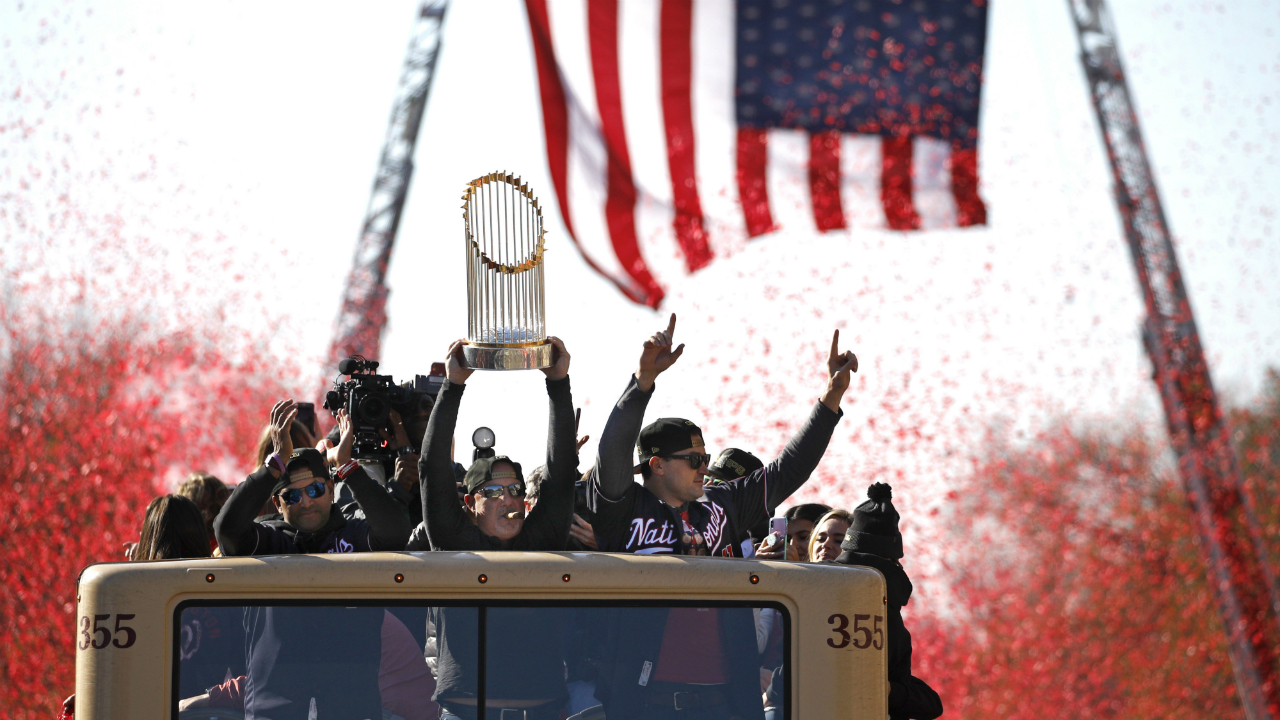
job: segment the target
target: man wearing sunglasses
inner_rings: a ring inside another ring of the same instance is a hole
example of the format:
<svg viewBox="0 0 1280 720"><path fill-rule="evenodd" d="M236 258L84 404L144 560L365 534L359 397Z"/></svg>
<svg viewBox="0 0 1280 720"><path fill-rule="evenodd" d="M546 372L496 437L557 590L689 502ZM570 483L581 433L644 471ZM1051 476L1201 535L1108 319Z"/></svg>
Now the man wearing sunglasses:
<svg viewBox="0 0 1280 720"><path fill-rule="evenodd" d="M402 507L350 457L354 434L344 409L338 413L338 423L342 431L335 455L338 467L332 477L324 455L312 448L294 449L288 431L297 407L292 401L281 401L271 411L271 430L274 450L265 464L237 486L214 522L215 534L226 556L307 553L356 552L379 550L402 550L409 538L410 525ZM363 518L334 511L334 477L341 479L351 488ZM282 520L257 523L253 519L268 498L282 515Z"/></svg>
<svg viewBox="0 0 1280 720"><path fill-rule="evenodd" d="M841 414L840 404L858 360L852 352L838 352L838 330L833 338L827 363L828 384L808 418L777 459L738 478L703 486L711 458L704 444L702 430L692 421L680 418L661 418L641 429L643 415L654 390L656 378L678 360L685 346L672 347L676 318L673 313L667 329L654 335L644 345L638 369L612 411L602 435L589 498L597 517L594 526L603 551L651 554L660 553L741 556L743 550L734 540L738 533L766 521L774 508L797 490L817 467ZM633 464L631 452L634 443L640 464ZM643 484L635 484L633 474L640 474Z"/></svg>
<svg viewBox="0 0 1280 720"><path fill-rule="evenodd" d="M446 377L429 420L418 469L423 481L423 511L429 540L433 550L565 550L567 545L574 505L577 458L575 416L568 374L570 357L562 341L553 337L553 366L543 369L550 406L546 467L537 504L525 515L524 498L526 490L521 464L503 455L475 460L465 474L463 503L459 504L450 448L465 384L473 371L466 363L461 340L453 342L447 354ZM485 695L489 717L513 715L524 720L557 720L568 695L564 673L563 643L568 615L541 608L489 608L487 612L487 663ZM437 687L433 700L441 706L441 720L477 720L478 640L476 608L442 607L430 611L438 634ZM511 642L517 642L519 651L511 651Z"/></svg>
<svg viewBox="0 0 1280 720"><path fill-rule="evenodd" d="M666 330L655 334L644 344L638 368L610 415L602 434L588 498L595 515L594 526L601 550L630 553L742 556L737 534L767 520L773 509L803 484L815 469L842 414L840 402L857 367L856 355L838 350L838 330L833 338L827 362L828 384L805 423L776 460L732 480L703 486L710 459L699 426L683 418L663 418L640 428L657 377L677 361L685 346L672 347L677 316L672 315ZM666 720L683 717L738 717L747 720L763 719L758 654L753 613L744 608L610 609L609 625L628 641L607 643L596 693L609 720ZM632 443L639 455L639 464L632 464ZM634 483L634 474L642 476L642 484Z"/></svg>
<svg viewBox="0 0 1280 720"><path fill-rule="evenodd" d="M423 440L418 471L423 480L423 513L432 550L563 550L567 544L572 514L577 463L574 409L568 375L570 357L562 341L553 337L554 365L543 370L550 404L550 432L547 439L547 469L538 504L526 515L524 503L526 488L521 464L504 455L476 459L465 473L463 503L459 505L451 449L460 403L468 379L474 371L467 367L460 340L453 343L447 353L446 380L439 393Z"/></svg>
<svg viewBox="0 0 1280 720"><path fill-rule="evenodd" d="M324 455L312 448L294 450L289 430L298 409L292 399L277 403L271 411L270 428L274 451L264 464L236 488L213 523L220 546L226 556L329 553L403 549L410 535L410 523L401 506L350 457L355 434L345 410L339 411L340 438L334 456L338 467L332 475L347 482L364 517L347 516L333 507L334 483ZM247 675L244 688L245 719L301 720L315 716L311 708L319 708L323 717L376 718L382 715L378 678L384 610L377 608L294 608L282 613L270 605L245 609ZM253 519L269 497L284 518L259 524Z"/></svg>

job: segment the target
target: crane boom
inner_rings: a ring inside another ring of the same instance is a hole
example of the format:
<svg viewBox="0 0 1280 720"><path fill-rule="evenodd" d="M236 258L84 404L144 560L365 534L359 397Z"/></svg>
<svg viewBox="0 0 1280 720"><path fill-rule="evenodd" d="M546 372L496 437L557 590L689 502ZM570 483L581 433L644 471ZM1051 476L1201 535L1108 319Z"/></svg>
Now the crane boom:
<svg viewBox="0 0 1280 720"><path fill-rule="evenodd" d="M1256 512L1243 488L1239 466L1211 380L1209 370L1124 75L1113 22L1103 0L1068 0L1077 31L1082 62L1114 177L1116 200L1148 314L1142 335L1153 366L1173 446L1223 626L1242 704L1250 720L1280 719L1280 691L1275 644L1280 599Z"/></svg>
<svg viewBox="0 0 1280 720"><path fill-rule="evenodd" d="M393 105L387 133L350 272L346 281L329 354L331 370L339 360L353 354L376 358L380 353L381 335L387 320L386 304L389 293L386 283L386 274L414 167L413 156L434 73L448 0L424 0L419 7Z"/></svg>

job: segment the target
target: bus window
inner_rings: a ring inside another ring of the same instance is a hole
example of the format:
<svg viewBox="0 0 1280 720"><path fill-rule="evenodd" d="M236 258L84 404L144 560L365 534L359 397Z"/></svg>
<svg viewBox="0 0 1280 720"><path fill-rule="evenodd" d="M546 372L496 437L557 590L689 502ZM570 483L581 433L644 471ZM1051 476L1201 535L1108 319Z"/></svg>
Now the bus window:
<svg viewBox="0 0 1280 720"><path fill-rule="evenodd" d="M763 718L766 705L775 707L778 719L785 716L790 618L781 604L754 602L522 601L497 599L481 601L360 602L314 601L234 603L193 600L179 605L175 618L175 694L179 719L252 717L279 720L327 720L331 718L401 718L405 720L510 720L639 718L663 707L684 710L724 706L726 717Z"/></svg>

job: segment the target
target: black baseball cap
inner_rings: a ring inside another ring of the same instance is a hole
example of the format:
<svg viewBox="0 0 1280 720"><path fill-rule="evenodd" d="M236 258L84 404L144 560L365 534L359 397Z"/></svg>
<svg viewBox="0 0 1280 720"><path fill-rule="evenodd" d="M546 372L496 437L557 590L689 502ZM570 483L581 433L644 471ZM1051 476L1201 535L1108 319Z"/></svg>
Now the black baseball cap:
<svg viewBox="0 0 1280 720"><path fill-rule="evenodd" d="M736 448L729 448L722 451L708 466L708 474L720 480L729 481L744 477L763 467L762 461L750 452Z"/></svg>
<svg viewBox="0 0 1280 720"><path fill-rule="evenodd" d="M499 462L506 462L514 468L517 479L523 484L524 478L520 464L504 455L499 455L492 457L485 457L475 460L465 474L464 481L467 494L473 493L479 488L492 481L493 466Z"/></svg>
<svg viewBox="0 0 1280 720"><path fill-rule="evenodd" d="M277 479L272 491L273 496L294 482L306 479L315 478L328 480L330 477L328 465L323 454L312 448L304 448L293 451L286 463L286 472Z"/></svg>
<svg viewBox="0 0 1280 720"><path fill-rule="evenodd" d="M652 457L668 457L683 450L693 448L699 452L703 451L702 433L699 427L691 421L680 418L660 418L642 429L637 440L637 451L640 461L634 468L635 473L641 473L641 466L646 465Z"/></svg>

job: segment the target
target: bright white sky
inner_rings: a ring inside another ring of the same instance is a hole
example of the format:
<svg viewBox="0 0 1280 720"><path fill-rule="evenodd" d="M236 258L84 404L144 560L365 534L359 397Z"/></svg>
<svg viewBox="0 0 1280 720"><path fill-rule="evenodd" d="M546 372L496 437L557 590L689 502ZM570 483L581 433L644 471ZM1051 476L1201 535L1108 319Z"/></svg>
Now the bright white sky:
<svg viewBox="0 0 1280 720"><path fill-rule="evenodd" d="M821 359L834 326L863 362L843 420L819 474L802 495L852 507L872 480L887 480L925 505L938 501L934 483L964 469L984 429L999 423L1030 431L1052 418L1159 426L1158 406L1137 332L1142 309L1110 192L1110 176L1088 99L1065 2L998 1L992 4L982 117L981 176L991 221L988 228L915 234L860 230L820 236L798 228L760 239L670 291L664 310L678 312L686 356L660 383L650 416L683 415L702 422L712 449L734 444L772 458L804 416L823 384ZM366 204L416 3L82 3L57 1L0 5L0 210L5 264L34 251L53 270L93 268L131 292L157 271L178 279L152 299L163 308L227 308L227 322L276 333L275 350L310 361L323 356ZM1276 194L1280 189L1280 12L1273 3L1125 0L1114 9L1130 83L1217 385L1232 399L1245 402L1257 391L1265 367L1280 365L1280 266ZM459 197L468 179L497 169L519 173L538 191L550 219L548 325L572 351L575 398L583 408L583 431L597 436L648 334L665 325L665 314L634 306L586 268L563 234L546 168L536 83L522 2L463 0L453 4L418 151L415 176L390 273L390 325L384 338L383 369L399 377L424 372L466 328ZM495 429L500 449L531 466L541 461L546 409L540 374L479 374L470 384L459 427L458 454L468 455L470 430L483 423ZM110 269L77 238L109 225L132 247ZM14 208L51 217L70 204L83 215L64 227L16 223ZM183 262L183 256L224 257L229 246L237 259L229 263Z"/></svg>

